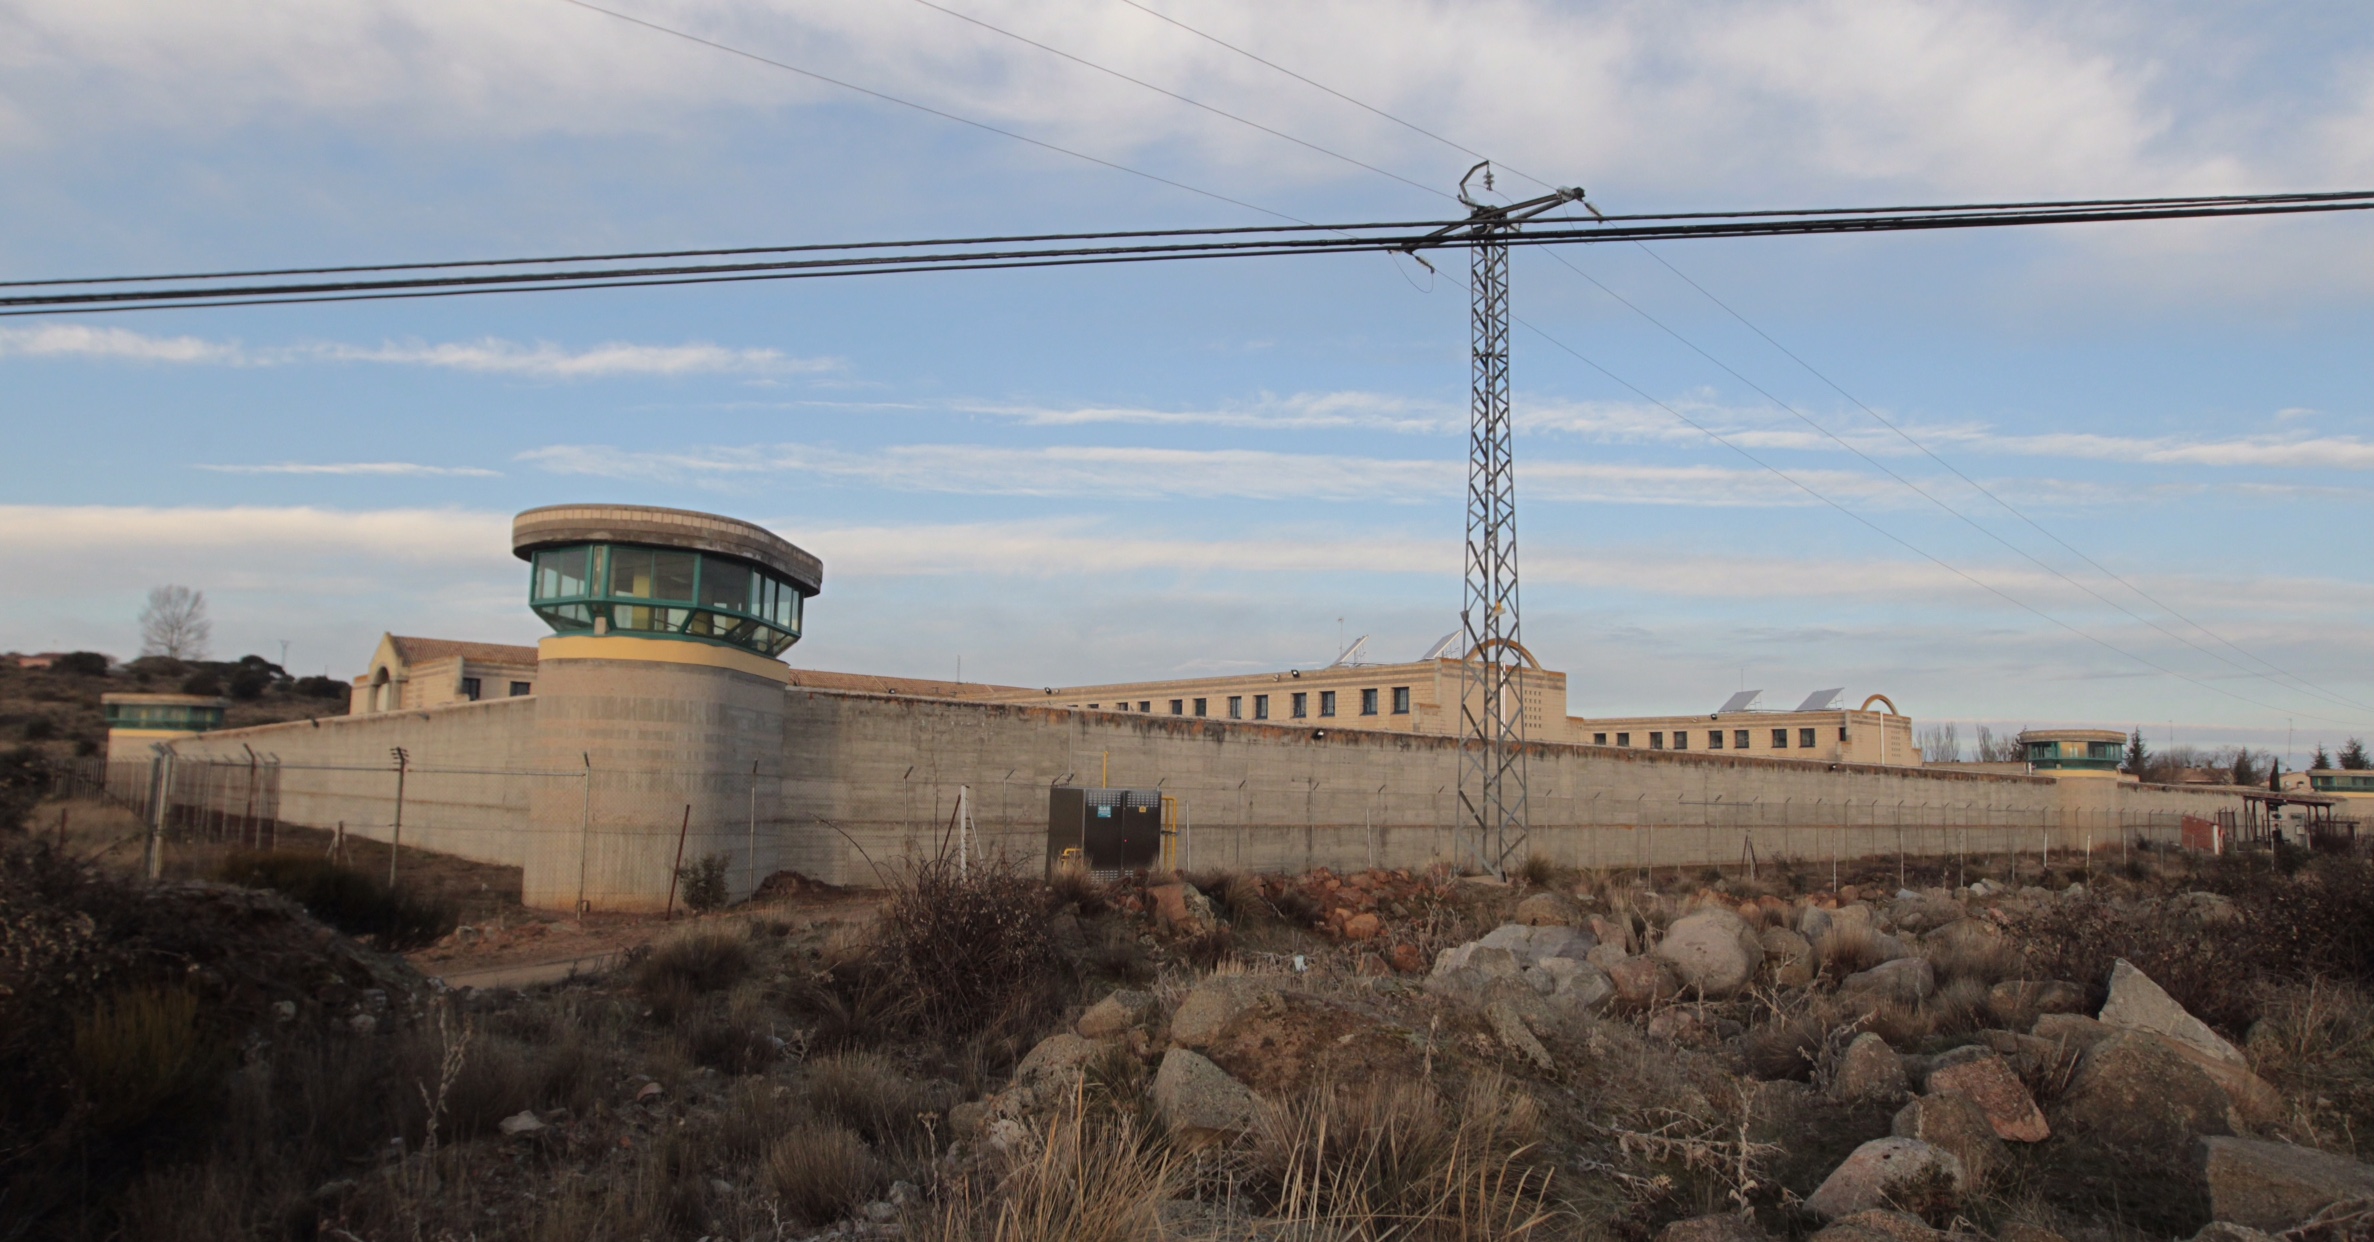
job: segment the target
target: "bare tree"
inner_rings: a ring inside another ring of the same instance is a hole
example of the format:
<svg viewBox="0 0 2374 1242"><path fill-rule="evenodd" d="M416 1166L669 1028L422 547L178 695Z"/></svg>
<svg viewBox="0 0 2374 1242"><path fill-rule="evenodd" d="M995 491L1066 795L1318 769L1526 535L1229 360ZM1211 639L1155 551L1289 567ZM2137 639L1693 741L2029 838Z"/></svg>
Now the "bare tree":
<svg viewBox="0 0 2374 1242"><path fill-rule="evenodd" d="M204 593L179 585L152 587L140 617L144 655L160 655L183 660L203 659L207 653L211 630Z"/></svg>
<svg viewBox="0 0 2374 1242"><path fill-rule="evenodd" d="M2022 746L2016 734L2000 736L1994 734L1988 726L1979 725L1976 734L1976 760L1985 763L2007 763L2021 761L2024 757Z"/></svg>
<svg viewBox="0 0 2374 1242"><path fill-rule="evenodd" d="M1957 727L1954 723L1950 722L1921 730L1917 738L1917 743L1925 763L1952 763L1961 761L1962 752Z"/></svg>

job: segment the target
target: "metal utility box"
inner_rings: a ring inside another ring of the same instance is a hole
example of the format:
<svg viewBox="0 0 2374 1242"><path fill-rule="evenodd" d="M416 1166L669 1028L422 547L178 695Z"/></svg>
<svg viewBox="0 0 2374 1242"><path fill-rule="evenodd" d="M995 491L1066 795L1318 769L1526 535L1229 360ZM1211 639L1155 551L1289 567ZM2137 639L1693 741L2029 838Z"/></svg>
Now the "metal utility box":
<svg viewBox="0 0 2374 1242"><path fill-rule="evenodd" d="M1161 854L1162 807L1160 790L1146 790L1055 787L1050 792L1047 868L1050 875L1062 867L1080 866L1092 874L1107 877L1155 868Z"/></svg>

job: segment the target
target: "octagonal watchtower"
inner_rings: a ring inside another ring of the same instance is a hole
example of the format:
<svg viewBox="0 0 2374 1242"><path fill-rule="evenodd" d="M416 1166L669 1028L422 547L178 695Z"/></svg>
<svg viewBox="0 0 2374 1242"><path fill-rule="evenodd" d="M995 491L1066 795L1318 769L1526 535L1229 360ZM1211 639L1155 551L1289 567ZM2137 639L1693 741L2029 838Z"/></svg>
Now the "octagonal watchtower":
<svg viewBox="0 0 2374 1242"><path fill-rule="evenodd" d="M747 894L776 864L778 837L789 669L775 658L801 637L806 602L822 589L819 559L759 525L727 517L669 508L574 503L531 509L514 518L513 552L531 565L529 606L556 632L539 643L535 730L541 765L552 774L583 772L585 782L547 780L530 796L533 850L554 854L524 867L525 902L543 907L657 908L665 903L680 832L687 861L721 853L730 861L729 887L735 897Z"/></svg>

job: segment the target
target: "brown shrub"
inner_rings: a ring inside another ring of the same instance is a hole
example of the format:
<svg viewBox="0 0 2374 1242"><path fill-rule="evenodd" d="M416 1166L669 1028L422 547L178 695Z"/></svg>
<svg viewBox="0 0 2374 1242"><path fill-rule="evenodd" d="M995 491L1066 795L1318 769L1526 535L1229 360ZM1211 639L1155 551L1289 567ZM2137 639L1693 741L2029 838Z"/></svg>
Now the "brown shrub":
<svg viewBox="0 0 2374 1242"><path fill-rule="evenodd" d="M769 1148L764 1170L769 1188L787 1214L803 1223L818 1225L841 1219L869 1199L882 1177L881 1165L859 1135L844 1127L830 1124L801 1124L782 1134Z"/></svg>
<svg viewBox="0 0 2374 1242"><path fill-rule="evenodd" d="M872 969L904 985L916 1004L906 1015L912 1023L935 1033L1024 1032L1040 1030L1058 1009L1069 967L1048 929L1053 906L1049 889L1008 865L977 865L960 874L954 859L944 856L917 863L896 880L876 919Z"/></svg>
<svg viewBox="0 0 2374 1242"><path fill-rule="evenodd" d="M1026 1148L1034 1154L1002 1169L978 1167L944 1185L937 1212L910 1224L911 1235L923 1242L970 1242L989 1238L1001 1242L1129 1242L1166 1235L1159 1209L1190 1188L1188 1173L1173 1153L1132 1117L1090 1114L1076 1097L1072 1105L1036 1127Z"/></svg>
<svg viewBox="0 0 2374 1242"><path fill-rule="evenodd" d="M920 1129L919 1116L928 1106L927 1097L921 1086L898 1070L882 1053L870 1052L846 1052L811 1062L802 1088L813 1111L880 1143L908 1136Z"/></svg>
<svg viewBox="0 0 2374 1242"><path fill-rule="evenodd" d="M2231 986L2238 963L2258 961L2242 924L2199 926L2166 904L2111 905L2093 901L2048 901L2010 916L2009 930L2022 958L2024 978L2072 980L2088 990L2087 1009L2097 1008L2106 997L2108 977L2116 959L2125 958L2147 974L2189 1011L2211 1024L2238 1031L2246 1027L2256 1012L2250 990Z"/></svg>
<svg viewBox="0 0 2374 1242"><path fill-rule="evenodd" d="M672 1022L691 1009L701 996L730 988L748 974L754 961L746 940L720 931L696 931L662 943L634 967L633 982L662 1022Z"/></svg>
<svg viewBox="0 0 2374 1242"><path fill-rule="evenodd" d="M1877 933L1864 926L1835 926L1816 946L1822 961L1823 972L1835 978L1871 969L1887 960Z"/></svg>

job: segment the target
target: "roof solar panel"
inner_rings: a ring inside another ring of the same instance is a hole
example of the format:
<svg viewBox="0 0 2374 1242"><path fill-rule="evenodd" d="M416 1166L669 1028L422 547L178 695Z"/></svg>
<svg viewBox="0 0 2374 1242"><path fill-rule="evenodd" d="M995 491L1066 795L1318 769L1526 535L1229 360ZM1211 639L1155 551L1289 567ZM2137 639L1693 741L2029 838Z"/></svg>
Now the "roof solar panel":
<svg viewBox="0 0 2374 1242"><path fill-rule="evenodd" d="M1762 694L1762 690L1742 690L1727 699L1721 707L1717 709L1717 714L1747 711L1754 707Z"/></svg>
<svg viewBox="0 0 2374 1242"><path fill-rule="evenodd" d="M1843 693L1843 687L1814 691L1795 710L1802 712L1827 710L1834 706Z"/></svg>

